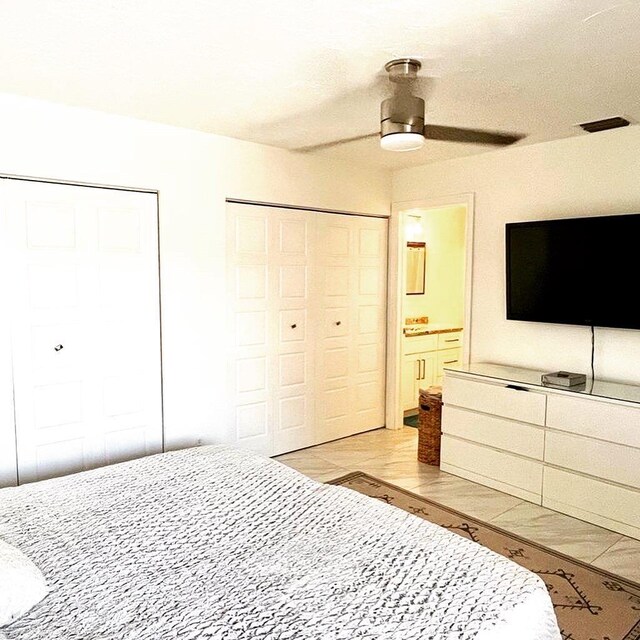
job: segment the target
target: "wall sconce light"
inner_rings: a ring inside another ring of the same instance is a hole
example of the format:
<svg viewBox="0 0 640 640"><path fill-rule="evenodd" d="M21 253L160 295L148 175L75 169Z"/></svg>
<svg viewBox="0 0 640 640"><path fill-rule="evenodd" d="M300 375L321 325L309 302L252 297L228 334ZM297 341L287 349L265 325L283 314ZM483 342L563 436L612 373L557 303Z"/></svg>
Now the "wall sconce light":
<svg viewBox="0 0 640 640"><path fill-rule="evenodd" d="M405 230L406 235L406 239L410 241L418 241L422 239L423 229L421 218L420 216L407 216L407 220Z"/></svg>

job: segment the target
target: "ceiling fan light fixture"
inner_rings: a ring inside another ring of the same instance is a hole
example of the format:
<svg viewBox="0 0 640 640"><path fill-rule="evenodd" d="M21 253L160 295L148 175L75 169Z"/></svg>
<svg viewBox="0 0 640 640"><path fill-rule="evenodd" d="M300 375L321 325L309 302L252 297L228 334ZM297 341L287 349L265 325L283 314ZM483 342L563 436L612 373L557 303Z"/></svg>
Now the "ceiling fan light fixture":
<svg viewBox="0 0 640 640"><path fill-rule="evenodd" d="M425 124L425 100L413 94L419 83L418 72L421 67L420 61L412 58L393 59L385 65L389 82L393 87L392 95L381 102L379 140L382 149L396 152L415 151L422 148L426 140L498 146L505 146L513 144L524 138L523 134L489 130L430 124ZM378 137L377 132L343 138L339 140L301 148L300 151L311 151L368 138Z"/></svg>
<svg viewBox="0 0 640 640"><path fill-rule="evenodd" d="M381 137L380 142L382 149L390 151L411 151L420 149L424 145L425 139L422 134L413 132L398 132L394 133L390 133Z"/></svg>

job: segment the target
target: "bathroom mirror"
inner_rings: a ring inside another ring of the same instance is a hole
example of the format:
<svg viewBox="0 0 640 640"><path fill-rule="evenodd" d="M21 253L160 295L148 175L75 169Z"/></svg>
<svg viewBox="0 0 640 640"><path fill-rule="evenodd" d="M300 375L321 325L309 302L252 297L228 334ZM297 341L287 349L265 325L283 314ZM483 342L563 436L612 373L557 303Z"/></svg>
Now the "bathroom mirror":
<svg viewBox="0 0 640 640"><path fill-rule="evenodd" d="M426 250L426 244L423 242L407 242L406 253L406 295L419 295L425 293Z"/></svg>

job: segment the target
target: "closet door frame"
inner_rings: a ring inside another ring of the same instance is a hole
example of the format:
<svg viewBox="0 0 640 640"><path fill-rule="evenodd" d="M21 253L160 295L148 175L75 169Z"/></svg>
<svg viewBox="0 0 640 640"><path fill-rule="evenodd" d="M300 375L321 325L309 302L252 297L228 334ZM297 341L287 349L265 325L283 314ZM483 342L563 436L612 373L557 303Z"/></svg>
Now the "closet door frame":
<svg viewBox="0 0 640 640"><path fill-rule="evenodd" d="M114 192L154 195L156 201L154 222L155 232L155 245L158 291L158 312L157 325L158 329L159 399L160 442L161 450L165 451L164 405L164 389L162 379L162 319L159 208L159 194L158 190L64 180L6 174L0 174L0 267L5 275L0 275L0 299L9 304L11 288L6 274L11 273L11 253L8 243L8 218L2 208L4 202L2 184L19 182L58 186L98 189ZM12 361L11 321L5 313L0 320L0 424L11 424L12 429L0 429L0 486L14 486L21 481L19 471L15 395L15 386Z"/></svg>
<svg viewBox="0 0 640 640"><path fill-rule="evenodd" d="M0 487L15 486L18 480L15 423L15 414L13 394L12 354L10 336L11 324L10 315L5 312L0 314ZM11 266L8 256L9 252L5 228L6 221L2 211L1 186L2 175L0 178L0 299L5 307L9 303L10 289L6 275L11 273Z"/></svg>
<svg viewBox="0 0 640 640"><path fill-rule="evenodd" d="M237 440L237 410L236 399L240 397L237 390L238 373L234 367L237 357L234 346L238 339L237 330L233 319L236 303L233 291L235 285L236 251L233 247L237 231L230 206L247 205L248 212L255 206L256 215L264 215L268 209L274 209L274 219L289 210L293 220L301 212L314 215L325 214L355 218L368 218L390 220L388 215L361 214L352 212L282 204L227 198L227 249L228 253L227 258L227 290L230 302L228 321L230 342L228 358L227 375L230 395L227 414L228 423L235 426L229 433L230 439L239 445L257 449L269 455L276 455L283 452L274 448L273 435L268 428L264 430L256 430L255 435L243 436L242 440ZM320 322L317 273L311 279L309 292L310 300L307 312L314 316L307 324L307 329L316 339L320 334ZM265 404L265 408L260 411L260 421L270 419L270 412L266 407L270 400L270 393L266 385L252 395L246 395L246 403L258 407ZM266 252L262 258L259 251L254 255L253 264L267 268ZM385 270L388 270L388 232L389 226L387 222L384 238L386 251L384 258ZM318 439L318 434L310 433L309 442L303 446L310 446L327 440ZM267 308L259 304L246 309L247 312L266 312ZM313 427L317 429L318 419L317 393L315 399ZM262 354L247 352L247 356L258 358ZM318 269L317 261L312 260L312 269ZM265 239L267 238L269 225L265 223ZM385 274L383 289L386 293L387 278ZM311 354L315 364L317 348ZM387 316L385 308L382 314L384 324ZM386 392L382 391L382 403L384 403ZM316 229L313 242L317 239L318 233ZM382 342L386 344L387 338L385 334ZM386 359L382 362L386 369ZM314 230L319 223L313 224ZM383 379L386 384L386 372ZM257 213L260 208L262 213Z"/></svg>

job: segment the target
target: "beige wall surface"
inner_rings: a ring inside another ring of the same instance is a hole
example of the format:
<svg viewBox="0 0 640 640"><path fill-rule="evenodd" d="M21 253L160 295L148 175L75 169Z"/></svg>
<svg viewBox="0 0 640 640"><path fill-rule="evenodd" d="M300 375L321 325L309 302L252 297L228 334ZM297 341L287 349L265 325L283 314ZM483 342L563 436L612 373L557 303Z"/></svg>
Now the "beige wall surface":
<svg viewBox="0 0 640 640"><path fill-rule="evenodd" d="M403 318L410 317L428 316L430 323L449 324L462 327L464 316L465 232L466 208L462 206L453 206L416 210L412 210L410 215L421 216L422 232L419 240L426 242L426 278L424 295L405 295L403 299Z"/></svg>
<svg viewBox="0 0 640 640"><path fill-rule="evenodd" d="M491 361L542 369L590 372L591 329L586 327L507 321L505 309L505 283L504 226L507 222L568 217L640 212L640 126L631 127L527 146L508 148L479 155L397 171L393 176L393 202L440 198L448 195L473 192L475 196L475 215L471 335L471 361ZM640 382L640 330L596 329L596 377ZM630 302L634 299L638 286L639 273L620 275L628 281Z"/></svg>
<svg viewBox="0 0 640 640"><path fill-rule="evenodd" d="M225 253L225 201L228 197L388 215L390 200L390 173L268 147L199 132L0 94L0 174L159 190L165 426L168 448L224 440L229 436L224 420L226 372Z"/></svg>

